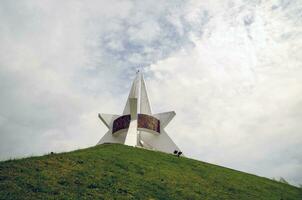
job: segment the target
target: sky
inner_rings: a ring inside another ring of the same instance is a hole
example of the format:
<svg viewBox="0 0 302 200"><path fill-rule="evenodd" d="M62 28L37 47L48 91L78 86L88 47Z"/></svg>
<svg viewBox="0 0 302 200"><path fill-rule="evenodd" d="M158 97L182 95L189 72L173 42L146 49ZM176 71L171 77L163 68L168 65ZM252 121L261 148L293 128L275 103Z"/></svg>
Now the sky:
<svg viewBox="0 0 302 200"><path fill-rule="evenodd" d="M297 185L302 183L302 0L225 0L200 1L196 0L178 1L149 0L115 1L96 0L84 1L68 0L64 1L54 0L43 1L35 0L20 1L0 0L0 160L67 151L94 146L105 133L106 128L97 117L98 113L122 113L133 78L137 69L141 69L144 73L153 111L160 112L175 110L177 115L166 129L170 136L188 157L262 176L278 179L282 177L292 184Z"/></svg>

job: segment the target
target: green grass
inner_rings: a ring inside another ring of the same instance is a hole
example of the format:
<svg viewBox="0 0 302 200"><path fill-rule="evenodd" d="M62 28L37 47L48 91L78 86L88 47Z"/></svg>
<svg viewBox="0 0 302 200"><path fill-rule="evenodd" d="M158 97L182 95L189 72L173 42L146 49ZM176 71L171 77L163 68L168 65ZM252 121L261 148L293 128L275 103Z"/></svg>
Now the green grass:
<svg viewBox="0 0 302 200"><path fill-rule="evenodd" d="M65 153L0 162L0 199L114 199L178 199L182 200L187 199L211 199L215 200L230 199L235 200L240 199L244 200L255 199L259 200L302 199L302 191L296 187L261 177L202 162L186 158L179 158L173 155L115 144L107 144L105 145L99 145L91 148Z"/></svg>

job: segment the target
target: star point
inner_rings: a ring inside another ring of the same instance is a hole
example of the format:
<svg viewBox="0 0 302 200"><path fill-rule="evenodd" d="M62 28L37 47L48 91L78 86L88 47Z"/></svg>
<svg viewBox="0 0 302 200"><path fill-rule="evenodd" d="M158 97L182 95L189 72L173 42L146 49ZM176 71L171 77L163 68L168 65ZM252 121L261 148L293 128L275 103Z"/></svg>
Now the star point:
<svg viewBox="0 0 302 200"><path fill-rule="evenodd" d="M106 114L100 114L98 115L101 120L109 130L107 132L97 144L110 143L120 143L131 146L136 146L168 153L172 153L176 150L181 151L168 135L164 129L170 122L176 114L174 111L152 114L150 102L148 96L145 82L142 73L138 72L132 84L126 104L122 115Z"/></svg>

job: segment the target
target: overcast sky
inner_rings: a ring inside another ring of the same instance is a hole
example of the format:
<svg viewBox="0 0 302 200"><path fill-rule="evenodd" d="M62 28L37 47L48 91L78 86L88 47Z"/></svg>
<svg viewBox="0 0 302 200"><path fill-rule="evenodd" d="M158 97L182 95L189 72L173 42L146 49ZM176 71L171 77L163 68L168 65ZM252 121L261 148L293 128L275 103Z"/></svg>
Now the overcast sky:
<svg viewBox="0 0 302 200"><path fill-rule="evenodd" d="M175 110L177 115L167 128L169 135L188 157L271 178L283 177L291 183L296 185L302 182L302 0L253 1L249 0L173 1L102 1L98 0L82 1L48 1L32 0L22 1L0 0L0 160L31 155L42 155L50 151L61 152L95 145L107 130L97 117L97 112L121 114L137 67L143 67L153 111L160 112Z"/></svg>

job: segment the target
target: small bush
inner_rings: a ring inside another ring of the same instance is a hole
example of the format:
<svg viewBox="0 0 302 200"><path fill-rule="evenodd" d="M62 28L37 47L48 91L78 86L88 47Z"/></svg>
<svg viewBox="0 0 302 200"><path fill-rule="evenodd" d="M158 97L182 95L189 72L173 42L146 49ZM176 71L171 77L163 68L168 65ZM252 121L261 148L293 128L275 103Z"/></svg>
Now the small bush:
<svg viewBox="0 0 302 200"><path fill-rule="evenodd" d="M96 183L92 183L88 185L89 190L90 189L94 189L99 187L98 186Z"/></svg>
<svg viewBox="0 0 302 200"><path fill-rule="evenodd" d="M62 179L58 181L59 184L65 186L69 185L69 183L64 179Z"/></svg>
<svg viewBox="0 0 302 200"><path fill-rule="evenodd" d="M280 177L279 182L287 184L289 183L282 177Z"/></svg>

